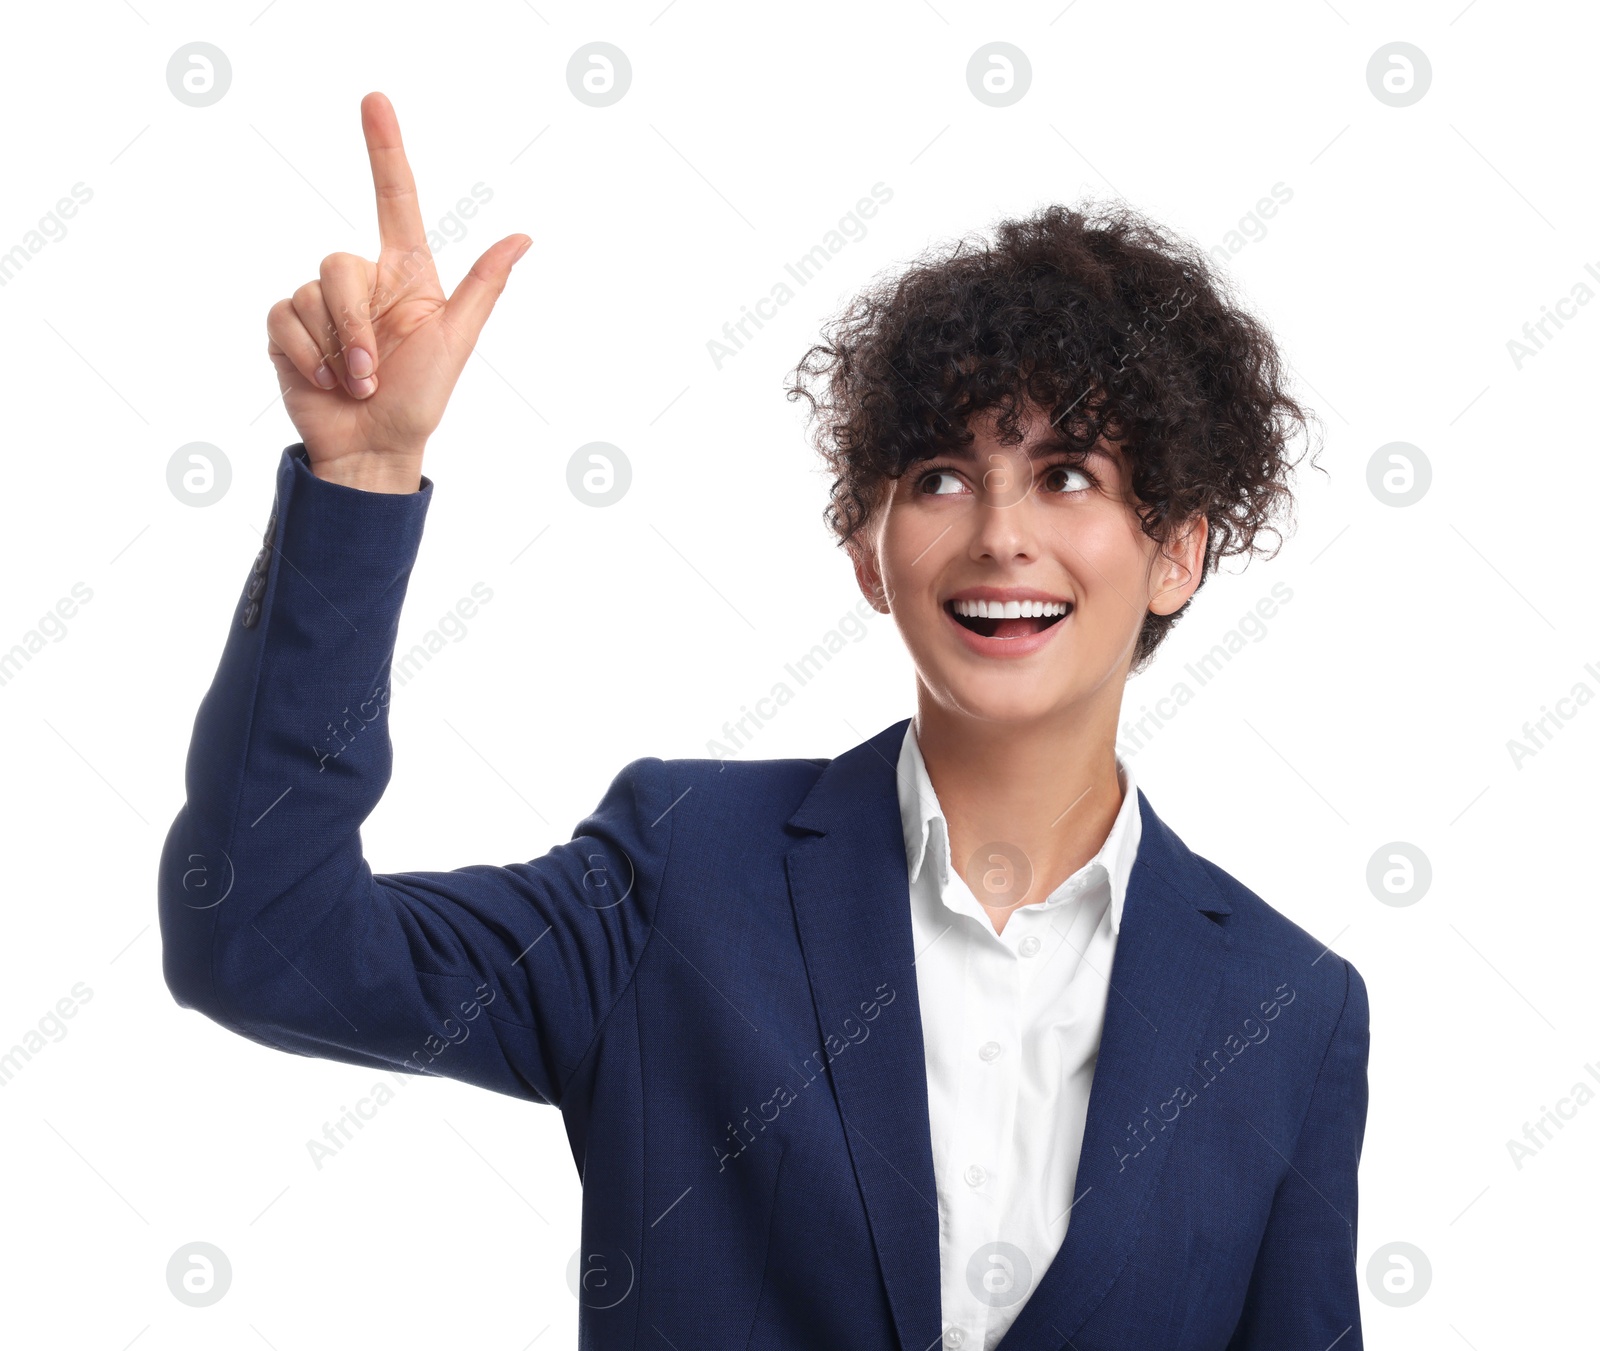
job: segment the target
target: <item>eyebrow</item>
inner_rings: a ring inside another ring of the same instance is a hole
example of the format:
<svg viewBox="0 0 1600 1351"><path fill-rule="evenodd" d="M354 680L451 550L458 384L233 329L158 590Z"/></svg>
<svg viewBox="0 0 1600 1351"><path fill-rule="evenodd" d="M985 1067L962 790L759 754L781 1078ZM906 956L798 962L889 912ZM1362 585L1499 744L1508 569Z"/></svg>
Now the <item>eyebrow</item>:
<svg viewBox="0 0 1600 1351"><path fill-rule="evenodd" d="M1097 455L1107 458L1115 458L1114 453L1098 441L1086 448L1073 445L1057 433L1050 432L1025 447L1030 458L1035 459L1058 453L1069 453L1085 455ZM923 458L949 457L954 459L971 460L978 458L974 443L968 442Z"/></svg>

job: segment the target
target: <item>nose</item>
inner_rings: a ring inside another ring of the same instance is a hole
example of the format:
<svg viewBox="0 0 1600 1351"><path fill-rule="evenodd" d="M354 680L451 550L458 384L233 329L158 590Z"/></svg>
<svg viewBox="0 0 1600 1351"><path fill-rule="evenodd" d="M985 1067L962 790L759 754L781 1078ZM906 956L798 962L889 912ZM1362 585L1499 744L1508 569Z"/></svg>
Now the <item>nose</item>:
<svg viewBox="0 0 1600 1351"><path fill-rule="evenodd" d="M1032 561L1040 556L1038 533L1044 526L1038 515L1038 505L1032 489L1032 466L1029 458L1015 453L997 454L987 456L988 466L982 475L975 503L975 522L969 552L975 560L1007 564Z"/></svg>

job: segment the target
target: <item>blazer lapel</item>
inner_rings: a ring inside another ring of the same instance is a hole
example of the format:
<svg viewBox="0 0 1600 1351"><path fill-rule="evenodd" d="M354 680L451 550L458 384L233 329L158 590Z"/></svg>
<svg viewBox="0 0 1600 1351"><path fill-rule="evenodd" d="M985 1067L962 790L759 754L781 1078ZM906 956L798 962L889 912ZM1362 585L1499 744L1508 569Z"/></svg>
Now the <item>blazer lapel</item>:
<svg viewBox="0 0 1600 1351"><path fill-rule="evenodd" d="M1230 913L1228 903L1181 841L1155 814L1140 791L1141 841L1127 893L1112 968L1101 1044L1093 1078L1073 1203L1065 1240L1000 1344L999 1351L1057 1348L1076 1333L1110 1289L1132 1251L1173 1136L1184 1125L1181 1113L1169 1124L1160 1113L1203 1055L1205 1035L1222 983L1228 940L1226 929L1207 916Z"/></svg>
<svg viewBox="0 0 1600 1351"><path fill-rule="evenodd" d="M830 1074L901 1346L922 1351L941 1337L939 1226L906 866L895 770L908 720L903 720L829 763L789 824L806 836L789 851L787 866L791 895L822 1046L831 1054ZM862 1014L876 1002L879 1012L868 1021Z"/></svg>

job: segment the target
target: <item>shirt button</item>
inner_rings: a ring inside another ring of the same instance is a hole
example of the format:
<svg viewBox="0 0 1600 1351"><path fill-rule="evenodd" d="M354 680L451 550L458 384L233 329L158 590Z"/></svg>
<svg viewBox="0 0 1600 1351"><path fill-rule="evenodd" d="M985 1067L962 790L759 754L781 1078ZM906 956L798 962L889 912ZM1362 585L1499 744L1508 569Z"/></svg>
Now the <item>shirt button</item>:
<svg viewBox="0 0 1600 1351"><path fill-rule="evenodd" d="M997 1042L991 1041L984 1044L979 1051L980 1058L986 1062L991 1062L997 1059L1002 1053L1002 1046Z"/></svg>
<svg viewBox="0 0 1600 1351"><path fill-rule="evenodd" d="M981 1186L987 1177L986 1169L974 1163L966 1169L964 1176L968 1185L975 1188Z"/></svg>
<svg viewBox="0 0 1600 1351"><path fill-rule="evenodd" d="M964 1331L958 1327L951 1327L944 1332L943 1342L945 1347L954 1349L964 1347L966 1338Z"/></svg>
<svg viewBox="0 0 1600 1351"><path fill-rule="evenodd" d="M1037 954L1041 946L1040 940L1036 937L1028 936L1019 945L1019 954L1024 957L1031 957Z"/></svg>

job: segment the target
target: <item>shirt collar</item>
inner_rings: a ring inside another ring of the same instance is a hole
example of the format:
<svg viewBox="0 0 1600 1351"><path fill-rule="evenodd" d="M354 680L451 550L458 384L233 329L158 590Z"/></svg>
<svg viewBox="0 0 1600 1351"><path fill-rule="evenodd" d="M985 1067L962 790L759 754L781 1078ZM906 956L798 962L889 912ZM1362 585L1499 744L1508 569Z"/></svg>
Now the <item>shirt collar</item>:
<svg viewBox="0 0 1600 1351"><path fill-rule="evenodd" d="M935 868L939 892L942 898L949 881L951 869L948 828L915 736L915 722L908 724L898 761L896 777L909 879L914 886L926 864ZM1123 790L1122 804L1104 843L1090 861L1067 881L1083 878L1098 865L1108 876L1111 895L1110 915L1113 934L1118 933L1127 890L1142 833L1137 787L1131 766L1120 757L1115 758Z"/></svg>

